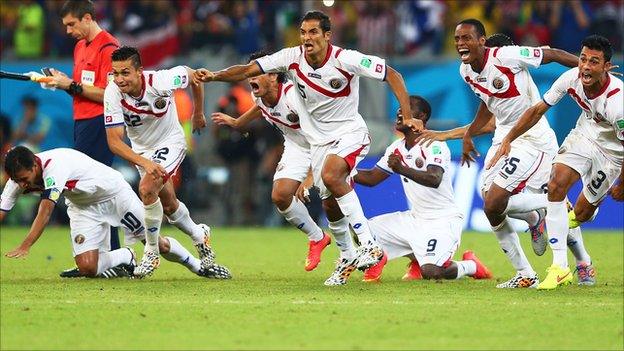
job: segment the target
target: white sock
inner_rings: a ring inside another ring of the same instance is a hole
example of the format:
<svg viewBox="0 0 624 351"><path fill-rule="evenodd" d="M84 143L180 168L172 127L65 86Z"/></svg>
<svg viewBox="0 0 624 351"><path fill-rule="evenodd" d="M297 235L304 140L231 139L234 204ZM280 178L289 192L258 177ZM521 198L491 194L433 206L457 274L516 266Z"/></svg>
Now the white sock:
<svg viewBox="0 0 624 351"><path fill-rule="evenodd" d="M311 217L305 205L294 196L290 205L286 210L282 211L278 208L277 209L280 214L291 224L306 234L309 240L315 242L321 240L323 237L323 231L314 221Z"/></svg>
<svg viewBox="0 0 624 351"><path fill-rule="evenodd" d="M569 230L567 238L567 245L570 250L575 256L577 265L581 263L591 264L591 258L585 248L583 238L581 232L581 228L577 227Z"/></svg>
<svg viewBox="0 0 624 351"><path fill-rule="evenodd" d="M159 253L158 242L163 215L163 209L162 204L159 198L155 202L149 205L144 205L145 212L146 238L145 250L154 252Z"/></svg>
<svg viewBox="0 0 624 351"><path fill-rule="evenodd" d="M531 227L535 226L538 222L539 218L539 213L535 210L529 212L509 213L506 215L509 217L522 220L526 222Z"/></svg>
<svg viewBox="0 0 624 351"><path fill-rule="evenodd" d="M98 275L110 268L118 265L124 263L129 264L132 260L132 254L128 248L122 248L107 252L99 253L98 258L98 262L97 273Z"/></svg>
<svg viewBox="0 0 624 351"><path fill-rule="evenodd" d="M495 234L504 253L505 253L515 269L524 275L532 277L536 274L523 251L517 234L508 223L506 218L502 223L492 229Z"/></svg>
<svg viewBox="0 0 624 351"><path fill-rule="evenodd" d="M190 214L188 209L182 201L178 201L178 208L175 212L170 215L166 216L169 223L175 226L183 232L191 237L194 243L202 243L204 240L204 230L191 219Z"/></svg>
<svg viewBox="0 0 624 351"><path fill-rule="evenodd" d="M528 212L542 208L546 208L548 202L547 198L547 194L521 193L513 195L509 198L507 206L503 214L514 213L523 213Z"/></svg>
<svg viewBox="0 0 624 351"><path fill-rule="evenodd" d="M557 264L564 269L568 267L567 252L566 244L569 230L568 223L567 206L565 201L550 202L549 200L548 204L546 218L546 225L548 230L549 242L551 248L553 252L553 264Z"/></svg>
<svg viewBox="0 0 624 351"><path fill-rule="evenodd" d="M195 257L184 247L174 238L170 237L165 237L169 242L170 249L168 253L163 253L162 255L166 260L184 265L186 267L191 271L196 274L198 273L201 267L201 261Z"/></svg>
<svg viewBox="0 0 624 351"><path fill-rule="evenodd" d="M462 261L455 261L455 262L457 266L457 275L456 279L458 279L464 276L471 276L475 274L477 269L476 263L474 261L470 260L466 260Z"/></svg>
<svg viewBox="0 0 624 351"><path fill-rule="evenodd" d="M341 197L337 197L336 200L342 212L345 216L354 232L356 234L361 245L365 245L370 242L375 242L371 234L367 218L365 217L359 200L354 190L351 190L350 192Z"/></svg>
<svg viewBox="0 0 624 351"><path fill-rule="evenodd" d="M334 237L336 244L340 251L340 257L350 259L356 256L356 251L351 238L349 230L349 223L346 217L344 217L337 221L333 222L329 222L329 227Z"/></svg>

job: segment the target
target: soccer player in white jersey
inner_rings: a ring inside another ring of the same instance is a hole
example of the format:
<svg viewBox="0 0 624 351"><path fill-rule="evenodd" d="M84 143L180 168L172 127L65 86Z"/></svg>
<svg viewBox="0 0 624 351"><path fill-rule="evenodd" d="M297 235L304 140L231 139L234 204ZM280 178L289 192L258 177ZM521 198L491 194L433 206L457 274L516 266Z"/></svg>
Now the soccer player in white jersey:
<svg viewBox="0 0 624 351"><path fill-rule="evenodd" d="M624 200L624 133L623 82L608 72L611 68L612 47L607 38L593 34L583 40L578 66L563 73L544 95L543 99L528 109L503 140L495 156L492 161L509 154L515 140L527 130L540 121L543 114L567 94L578 104L582 111L574 129L569 133L555 157L552 174L548 186L548 204L546 220L550 238L549 242L553 251L553 263L548 269L548 274L545 280L539 284L538 289L553 289L572 282L572 274L568 267L567 254L565 249L566 235L569 226L565 198L572 185L581 179L583 183L583 190L576 201L573 220L580 223L591 219L600 204L611 188L612 197L618 201Z"/></svg>
<svg viewBox="0 0 624 351"><path fill-rule="evenodd" d="M238 129L243 128L255 119L262 118L280 131L284 138L284 150L273 178L272 200L279 212L289 223L306 234L309 240L309 248L305 266L305 271L310 271L316 268L320 262L322 250L330 244L331 239L312 219L304 203L295 196L298 189L309 173L311 161L310 146L305 135L302 131L299 118L300 113L291 101L297 101L298 97L292 82L288 81L284 73L269 73L250 78L249 81L255 101L255 106L237 118L218 112L212 114L212 120L219 125L226 125ZM267 52L258 52L250 55L250 61L267 55Z"/></svg>
<svg viewBox="0 0 624 351"><path fill-rule="evenodd" d="M457 25L454 37L456 49L461 58L460 73L461 77L482 101L475 117L463 137L462 164L474 161L473 155L478 155L471 138L494 116L496 123L493 145L484 159L487 164L502 139L526 109L539 99L539 93L528 71L528 67L538 67L542 64L556 62L570 67L575 65L575 56L559 49L510 46L494 48L485 47L485 29L480 21L468 18ZM523 252L517 233L507 221L507 214L513 212L534 215L533 210L546 207L547 199L541 188L547 182L551 167L550 163L558 147L555 135L545 119L515 142L513 151L508 158L485 170L483 175L482 190L484 197L484 211L503 251L507 256L518 273L508 281L496 286L502 288L536 287L540 280ZM536 191L519 193L526 187ZM538 253L543 253L546 247L542 245Z"/></svg>
<svg viewBox="0 0 624 351"><path fill-rule="evenodd" d="M211 72L205 69L198 69L194 77L195 81L237 81L267 73L287 72L300 95L302 102L309 114L309 118L300 118L300 123L311 145L313 178L320 191L331 227L342 221L348 222L362 245L354 252L350 239L342 241L336 237L337 244L341 250L341 259L335 270L356 266L360 269L365 269L377 263L383 256L381 248L372 236L357 195L347 180L348 175L369 150L370 139L366 125L358 111L359 95L359 77L363 76L387 82L405 114L410 116L408 95L401 75L386 64L384 59L331 45L331 24L328 16L318 11L310 11L303 17L300 28L301 46L286 48L248 64L233 66L217 72ZM403 122L419 131L423 126L409 117ZM325 284L334 285L331 278Z"/></svg>
<svg viewBox="0 0 624 351"><path fill-rule="evenodd" d="M213 265L209 270L202 270L199 259L195 258L173 238L163 238L145 230L144 211L140 200L119 172L73 149L59 148L35 154L24 146L18 146L7 153L5 161L5 169L10 178L6 184L0 197L0 222L4 219L6 213L10 211L21 194L32 192L41 192L41 199L36 217L27 236L17 248L6 253L7 257L15 258L27 256L30 249L43 233L58 199L64 194L68 206L67 213L70 219L70 234L75 262L82 276L93 277L108 277L113 268L123 266L126 275L133 275L135 262L133 251L127 247L110 251L110 226L124 226L126 234L125 241L127 246L142 240L147 245L159 246L163 256L169 260L181 263L199 275L211 278L229 278L229 273L225 267Z"/></svg>
<svg viewBox="0 0 624 351"><path fill-rule="evenodd" d="M409 257L413 259L406 276L412 271L412 265L419 263L422 277L426 279L457 279L467 275L477 279L489 279L492 275L471 250L464 252L462 261L451 261L460 243L463 217L455 203L453 194L452 179L449 173L450 159L450 151L445 142L434 142L428 146L418 145L416 141L417 134L403 124L401 113L397 112L396 129L403 133L405 137L396 141L389 146L374 168L366 170L358 169L353 181L366 186L374 186L385 180L393 173L399 174L409 205L410 210L385 214L371 218L369 222L372 231L381 244L385 252L384 258L376 265L365 271L364 281L371 282L379 281L383 268L387 261L399 257ZM420 96L410 96L411 110L414 118L420 119L425 126L431 114L431 108L428 102Z"/></svg>
<svg viewBox="0 0 624 351"><path fill-rule="evenodd" d="M591 263L591 258L584 245L580 226L575 228L570 228L567 241L568 247L576 259L577 273L579 277L579 282L585 285L593 285L595 282L595 271ZM547 239L544 230L545 208L541 208L526 213L518 212L507 212L508 217L520 219L526 221L529 227L531 233L533 249L539 255L543 254L547 245ZM450 130L440 131L425 130L417 137L417 141L422 144L428 145L434 140L443 141L455 139L462 139L470 124ZM485 43L485 47L492 48L515 45L509 37L500 33L496 33L489 36ZM540 184L543 179L540 182L528 183L523 192L544 193L546 183ZM496 119L492 115L487 123L475 135L485 134L494 132L496 128ZM484 171L484 175L489 174ZM507 286L512 286L512 284L507 284Z"/></svg>
<svg viewBox="0 0 624 351"><path fill-rule="evenodd" d="M148 231L159 232L164 213L169 222L191 237L201 259L203 268L208 269L214 262L214 254L209 244L210 228L204 224L196 224L191 218L187 207L177 199L173 185L170 179L184 159L187 146L182 127L179 122L173 94L174 89L183 89L187 87L194 71L188 67L178 66L168 70L152 71L143 71L138 51L131 47L121 47L112 53L112 67L113 81L109 83L104 92L104 115L109 147L117 155L137 166L141 176L139 187L139 194L145 208L145 218ZM194 131L205 127L206 121L203 112L203 86L192 84L194 108L192 120ZM157 248L146 245L144 256L138 269L147 272L158 266L159 258ZM124 130L132 143L130 148L124 141Z"/></svg>

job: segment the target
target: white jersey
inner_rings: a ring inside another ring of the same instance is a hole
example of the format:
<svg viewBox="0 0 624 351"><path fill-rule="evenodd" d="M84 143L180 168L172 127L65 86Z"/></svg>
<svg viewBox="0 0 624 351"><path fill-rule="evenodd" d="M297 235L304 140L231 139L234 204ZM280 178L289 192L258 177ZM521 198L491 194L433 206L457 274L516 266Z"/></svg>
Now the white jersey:
<svg viewBox="0 0 624 351"><path fill-rule="evenodd" d="M266 121L280 130L284 137L286 143L291 142L305 149L309 150L310 146L300 126L300 115L305 112L300 108L296 108L298 98L293 88L293 84L289 82L283 84L279 82L277 102L273 107L267 105L258 97L254 97L255 103L260 109Z"/></svg>
<svg viewBox="0 0 624 351"><path fill-rule="evenodd" d="M586 137L611 161L619 165L623 163L624 151L622 144L624 140L624 120L623 81L608 73L608 81L596 97L590 98L586 95L580 78L578 68L572 68L559 77L545 94L543 99L545 103L551 106L559 102L565 94L569 94L582 110L574 129Z"/></svg>
<svg viewBox="0 0 624 351"><path fill-rule="evenodd" d="M346 133L367 130L366 124L358 111L359 99L359 76L380 80L385 80L387 70L385 60L376 56L366 55L354 50L346 50L329 44L327 55L320 68L314 69L308 63L305 57L303 46L287 48L268 56L262 57L255 61L264 73L287 72L301 97L302 102L309 113L310 119L302 117L300 122L303 130L309 135L309 143L317 145L321 145L333 142Z"/></svg>
<svg viewBox="0 0 624 351"><path fill-rule="evenodd" d="M461 216L460 212L454 201L452 182L449 169L451 162L451 156L449 148L445 142L434 141L430 146L426 147L417 144L408 150L405 144L404 138L394 142L387 148L383 157L377 162L376 166L387 173L393 173L392 169L388 166L388 158L392 153L400 156L405 165L419 171L427 171L428 165L433 165L441 167L444 171L441 183L438 188L427 187L401 175L402 184L409 204L410 210L414 211L420 218L431 219L447 218L453 216Z"/></svg>
<svg viewBox="0 0 624 351"><path fill-rule="evenodd" d="M119 172L99 162L76 150L65 148L58 148L36 154L36 161L42 167L43 188L22 190L12 179L7 182L0 199L0 209L4 211L11 211L19 195L25 192L42 192L42 197L56 202L62 193L70 205L81 207L103 202L113 198L123 189L131 190L130 186Z"/></svg>
<svg viewBox="0 0 624 351"><path fill-rule="evenodd" d="M529 72L528 67L538 68L542 61L543 53L541 48L512 46L506 46L495 48L486 48L483 68L480 73L474 72L470 65L461 63L460 74L462 78L493 114L496 120L496 128L493 139L493 145L499 144L520 118L525 111L540 101L540 94ZM547 120L543 117L538 123L520 137L519 140L527 141L534 147L541 151L548 151L556 148L556 137Z"/></svg>
<svg viewBox="0 0 624 351"><path fill-rule="evenodd" d="M173 94L174 89L187 87L190 80L187 70L184 66L177 66L169 70L149 71L143 71L141 96L137 98L121 92L115 82L110 82L105 89L104 98L104 110L105 124L107 128L125 125L134 152L140 153L163 146L178 145L186 145L183 129L178 120L178 116Z"/></svg>

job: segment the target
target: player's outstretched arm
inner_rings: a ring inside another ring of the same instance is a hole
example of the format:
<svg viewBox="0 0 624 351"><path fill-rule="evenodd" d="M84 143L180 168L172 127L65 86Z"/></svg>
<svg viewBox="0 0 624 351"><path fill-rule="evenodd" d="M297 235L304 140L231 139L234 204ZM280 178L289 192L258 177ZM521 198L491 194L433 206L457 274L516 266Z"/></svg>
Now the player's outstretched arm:
<svg viewBox="0 0 624 351"><path fill-rule="evenodd" d="M223 70L215 72L212 72L204 68L197 69L192 77L195 84L196 84L214 81L231 82L236 82L263 74L263 72L255 61L252 61L245 65L237 65L231 66Z"/></svg>
<svg viewBox="0 0 624 351"><path fill-rule="evenodd" d="M407 166L399 155L391 154L388 158L388 164L394 172L402 175L424 186L434 188L438 188L442 180L444 171L443 168L435 165L428 165L426 171L420 171Z"/></svg>
<svg viewBox="0 0 624 351"><path fill-rule="evenodd" d="M201 129L205 128L207 124L206 119L204 113L204 88L202 84L193 83L191 85L191 89L193 104L192 127L192 132L195 133L195 132L200 133ZM195 70L188 67L186 67L187 72L189 77L193 77Z"/></svg>
<svg viewBox="0 0 624 351"><path fill-rule="evenodd" d="M74 92L72 95L76 94L95 102L103 103L104 95L104 89L96 86L84 85L80 84L79 85L77 81L76 84L80 86L79 90ZM44 85L51 87L56 87L63 90L67 91L71 93L70 87L72 86L73 80L64 73L55 69L50 69L52 76L51 75L52 80Z"/></svg>
<svg viewBox="0 0 624 351"><path fill-rule="evenodd" d="M486 169L488 169L495 165L500 158L508 155L511 149L511 143L516 139L527 131L538 122L550 107L544 101L540 101L535 105L525 111L521 117L505 137L502 141L497 151L491 161L486 165Z"/></svg>
<svg viewBox="0 0 624 351"><path fill-rule="evenodd" d="M42 234L45 228L48 223L55 206L55 204L52 200L46 199L42 199L39 205L38 212L33 222L30 230L28 234L21 244L15 249L10 251L5 254L6 257L15 258L24 257L28 255L30 249Z"/></svg>
<svg viewBox="0 0 624 351"><path fill-rule="evenodd" d="M467 164L470 168L470 162L476 162L475 157L479 157L480 155L476 149L472 140L472 136L478 135L478 132L481 130L494 118L492 113L487 108L486 104L481 101L476 116L466 131L462 139L462 150L461 165Z"/></svg>
<svg viewBox="0 0 624 351"><path fill-rule="evenodd" d="M213 122L219 125L226 125L236 129L239 129L244 127L254 120L258 118L262 117L262 113L260 109L257 105L255 105L237 119L228 115L220 112L216 112L211 114L211 118Z"/></svg>
<svg viewBox="0 0 624 351"><path fill-rule="evenodd" d="M387 65L386 70L386 80L399 103L404 124L410 126L415 131L420 131L424 129L422 121L412 118L412 113L409 101L409 96L402 75L391 67Z"/></svg>
<svg viewBox="0 0 624 351"><path fill-rule="evenodd" d="M356 174L352 179L357 183L365 186L370 187L374 186L380 183L389 177L389 174L385 172L378 168L374 168L370 169L358 169Z"/></svg>
<svg viewBox="0 0 624 351"><path fill-rule="evenodd" d="M108 145L111 151L125 160L143 168L147 174L150 174L156 178L165 178L167 174L166 170L160 165L148 159L147 159L136 153L124 142L124 127L112 127L106 129L107 139Z"/></svg>
<svg viewBox="0 0 624 351"><path fill-rule="evenodd" d="M578 66L578 62L579 60L578 56L572 54L560 49L552 48L542 48L543 56L542 60L542 64L547 64L552 62L556 62L567 67L573 68Z"/></svg>
<svg viewBox="0 0 624 351"><path fill-rule="evenodd" d="M415 139L418 144L423 145L427 147L431 145L435 141L444 141L451 140L462 139L464 135L468 129L469 125L464 125L466 126L459 127L449 130L441 131L427 130L423 130ZM496 127L495 124L495 119L492 114L492 116L485 126L480 129L475 135L479 135L493 133Z"/></svg>

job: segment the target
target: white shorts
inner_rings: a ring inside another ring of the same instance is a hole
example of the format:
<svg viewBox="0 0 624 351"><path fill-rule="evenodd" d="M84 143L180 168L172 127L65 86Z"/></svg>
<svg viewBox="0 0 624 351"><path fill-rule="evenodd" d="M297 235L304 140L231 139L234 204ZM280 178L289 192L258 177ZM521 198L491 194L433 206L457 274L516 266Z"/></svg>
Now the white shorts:
<svg viewBox="0 0 624 351"><path fill-rule="evenodd" d="M535 148L526 143L518 142L512 144L511 153L505 158L501 158L492 168L482 171L481 192L487 192L493 183L506 190L514 194L521 192L524 188L528 188L533 192L543 192L549 180L554 153L546 153ZM501 144L493 144L488 151L483 165L487 165L493 157Z"/></svg>
<svg viewBox="0 0 624 351"><path fill-rule="evenodd" d="M140 153L141 156L148 158L162 166L167 171L167 178L162 182L166 182L169 178L175 174L178 168L184 159L186 154L186 145L172 145L174 146L160 147ZM145 174L145 170L141 167L137 166L141 179Z"/></svg>
<svg viewBox="0 0 624 351"><path fill-rule="evenodd" d="M425 264L432 264L442 267L452 258L460 243L462 227L462 220L460 216L440 219L422 219L411 211L401 211L377 216L370 219L369 224L371 232L387 254L389 260L413 253L421 266Z"/></svg>
<svg viewBox="0 0 624 351"><path fill-rule="evenodd" d="M328 199L332 194L325 186L322 180L322 170L327 156L333 154L345 159L351 170L351 175L355 174L355 169L357 165L368 153L370 146L370 138L367 131L362 131L345 134L332 143L324 145L319 145L311 146L311 163L315 186L319 188L319 194L321 199Z"/></svg>
<svg viewBox="0 0 624 351"><path fill-rule="evenodd" d="M621 170L621 166L608 159L592 142L574 130L565 139L554 160L553 163L560 163L568 166L580 174L583 184L583 193L588 201L594 205L598 205L607 194L609 189L616 181L619 176Z"/></svg>
<svg viewBox="0 0 624 351"><path fill-rule="evenodd" d="M73 256L96 249L100 252L110 252L110 226L123 226L125 231L125 245L131 245L139 241L144 240L145 234L144 208L142 202L130 187L124 187L117 196L107 201L87 206L79 206L69 203L67 213L70 219L70 233L73 251Z"/></svg>
<svg viewBox="0 0 624 351"><path fill-rule="evenodd" d="M284 151L276 169L273 179L274 181L278 179L286 178L302 182L306 178L311 165L311 155L310 150L302 147L292 142L285 141L284 146Z"/></svg>

